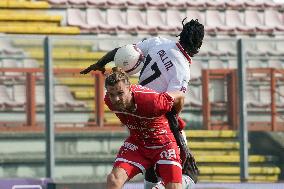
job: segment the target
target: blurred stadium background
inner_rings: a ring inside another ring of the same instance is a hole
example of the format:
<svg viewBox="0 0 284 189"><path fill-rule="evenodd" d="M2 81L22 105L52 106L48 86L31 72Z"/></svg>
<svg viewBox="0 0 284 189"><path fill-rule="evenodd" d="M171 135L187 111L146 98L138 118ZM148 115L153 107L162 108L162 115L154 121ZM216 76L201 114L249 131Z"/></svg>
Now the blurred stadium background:
<svg viewBox="0 0 284 189"><path fill-rule="evenodd" d="M187 121L186 132L188 141L200 168L200 188L205 187L204 183L240 183L239 128L239 114L237 62L238 58L237 47L237 40L242 38L244 46L244 65L247 69L246 80L246 102L249 149L249 174L248 183L278 183L278 185L262 185L257 188L284 188L280 183L284 181L284 19L284 2L269 0L258 1L254 0L125 0L0 0L0 179L1 188L6 189L2 182L10 178L30 178L31 180L46 177L45 168L45 89L44 62L51 60L53 67L54 96L55 150L56 163L53 180L57 183L103 183L106 179L106 175L110 172L115 155L127 134L115 116L103 103L103 77L97 73L85 76L79 75L80 70L95 62L107 52L115 47L137 42L145 38L159 35L175 40L182 26L182 18L197 19L205 25L206 38L199 54L194 58L191 67L191 80L182 117ZM135 184L125 186L129 188L142 188L142 175L134 179ZM43 52L46 47L51 49L50 57ZM228 188L243 187L237 184L223 186ZM138 76L133 76L130 81L137 84ZM64 188L84 188L73 184ZM48 35L50 43L43 43ZM249 186L255 188L257 184Z"/></svg>

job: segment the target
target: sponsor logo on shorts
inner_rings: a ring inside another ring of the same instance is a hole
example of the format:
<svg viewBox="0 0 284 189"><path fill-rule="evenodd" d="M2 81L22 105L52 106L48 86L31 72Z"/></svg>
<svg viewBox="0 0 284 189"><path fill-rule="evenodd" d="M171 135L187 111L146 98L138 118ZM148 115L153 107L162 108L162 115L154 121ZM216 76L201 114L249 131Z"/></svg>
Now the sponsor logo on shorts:
<svg viewBox="0 0 284 189"><path fill-rule="evenodd" d="M168 150L163 151L160 153L160 157L163 158L169 159L176 158L176 154L175 149L170 149Z"/></svg>
<svg viewBox="0 0 284 189"><path fill-rule="evenodd" d="M124 147L133 151L137 150L138 148L139 147L131 143L127 142L126 141L123 145Z"/></svg>

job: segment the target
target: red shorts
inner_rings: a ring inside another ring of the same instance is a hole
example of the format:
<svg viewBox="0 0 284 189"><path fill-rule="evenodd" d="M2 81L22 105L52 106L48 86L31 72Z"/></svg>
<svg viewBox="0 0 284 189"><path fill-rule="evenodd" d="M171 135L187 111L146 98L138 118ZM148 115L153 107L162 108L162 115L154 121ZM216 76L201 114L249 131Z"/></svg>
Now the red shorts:
<svg viewBox="0 0 284 189"><path fill-rule="evenodd" d="M114 167L118 167L122 168L127 172L129 179L133 178L136 175L142 172L143 174L149 167L155 166L157 175L164 181L165 185L170 182L175 183L182 183L182 170L180 158L180 151L176 143L171 143L163 147L154 149L144 148L146 147L136 145L128 138L121 147L116 158L115 162Z"/></svg>

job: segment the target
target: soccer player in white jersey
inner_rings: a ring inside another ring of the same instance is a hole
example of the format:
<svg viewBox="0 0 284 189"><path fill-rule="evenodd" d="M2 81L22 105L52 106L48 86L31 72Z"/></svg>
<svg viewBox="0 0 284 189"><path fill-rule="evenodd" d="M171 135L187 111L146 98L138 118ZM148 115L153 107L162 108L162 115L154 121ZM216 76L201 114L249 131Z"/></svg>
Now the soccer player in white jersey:
<svg viewBox="0 0 284 189"><path fill-rule="evenodd" d="M136 45L143 53L145 57L144 65L140 73L139 84L155 90L159 92L171 91L183 91L185 94L190 78L190 71L191 57L198 53L204 37L204 26L197 21L199 20L192 20L185 24L182 21L183 29L179 35L179 41L177 42L166 39L167 38L156 37L145 40L138 43ZM116 54L118 48L116 48L109 52L96 63L92 65L80 72L82 74L86 74L93 70L98 70L103 71L106 64L114 60L115 52ZM155 187L158 188L162 188L161 186L157 186L157 179L153 168L146 171L145 178L145 189L150 189ZM183 180L183 189L189 188L191 184L191 179L184 175ZM184 125L179 127L183 130Z"/></svg>

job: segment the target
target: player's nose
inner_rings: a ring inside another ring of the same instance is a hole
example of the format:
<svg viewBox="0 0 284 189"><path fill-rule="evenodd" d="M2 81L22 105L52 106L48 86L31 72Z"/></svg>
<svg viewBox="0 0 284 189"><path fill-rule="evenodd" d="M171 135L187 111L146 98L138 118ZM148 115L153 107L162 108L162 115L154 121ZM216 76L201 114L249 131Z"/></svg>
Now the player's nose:
<svg viewBox="0 0 284 189"><path fill-rule="evenodd" d="M119 102L120 100L119 96L114 96L113 99L115 102Z"/></svg>

